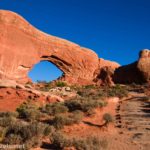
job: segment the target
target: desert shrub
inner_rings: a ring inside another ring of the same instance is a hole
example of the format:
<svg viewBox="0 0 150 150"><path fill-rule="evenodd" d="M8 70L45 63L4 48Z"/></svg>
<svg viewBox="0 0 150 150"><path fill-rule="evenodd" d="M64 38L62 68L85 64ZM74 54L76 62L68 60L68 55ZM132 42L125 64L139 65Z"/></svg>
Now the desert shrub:
<svg viewBox="0 0 150 150"><path fill-rule="evenodd" d="M58 81L57 83L56 81L56 86L59 87L63 87L67 86L67 83L66 82Z"/></svg>
<svg viewBox="0 0 150 150"><path fill-rule="evenodd" d="M69 111L81 110L81 105L82 105L80 101L79 100L71 99L73 100L69 100L65 102L65 105L68 107Z"/></svg>
<svg viewBox="0 0 150 150"><path fill-rule="evenodd" d="M25 146L29 148L30 146L30 148L36 145L37 145L41 144L41 140L40 140L43 135L44 137L44 133L46 126L44 124L36 122L30 124L20 123L22 122L12 125L8 126L6 131L5 136L2 142L2 143L7 144L25 144Z"/></svg>
<svg viewBox="0 0 150 150"><path fill-rule="evenodd" d="M26 129L25 131L25 126L23 124L20 123L18 124L9 125L7 128L7 130L5 136L4 143L13 144L8 142L12 140L10 140L12 136L12 138L16 139L14 137L16 136L14 135L20 136L22 139L22 143L24 139L25 142L26 138L30 135L30 131L29 133ZM19 139L21 140L20 137Z"/></svg>
<svg viewBox="0 0 150 150"><path fill-rule="evenodd" d="M47 125L44 130L43 135L44 133L44 136L52 135L54 132L55 131L53 126Z"/></svg>
<svg viewBox="0 0 150 150"><path fill-rule="evenodd" d="M3 141L3 143L13 145L19 144L23 144L23 140L21 136L16 134L12 134L14 133L10 134L6 137L5 138Z"/></svg>
<svg viewBox="0 0 150 150"><path fill-rule="evenodd" d="M50 115L54 115L67 112L68 110L68 108L63 104L65 103L56 102L58 103L52 103L48 104L42 108L41 107L41 111Z"/></svg>
<svg viewBox="0 0 150 150"><path fill-rule="evenodd" d="M69 125L73 124L73 119L72 118L68 118L66 115L60 115L62 116L58 115L54 117L53 122L54 127L58 129L62 129L65 125Z"/></svg>
<svg viewBox="0 0 150 150"><path fill-rule="evenodd" d="M53 133L51 137L50 135L50 139L54 148L57 149L62 149L66 147L72 146L72 142L69 138L68 140L65 135L64 135L60 132L55 132L54 135Z"/></svg>
<svg viewBox="0 0 150 150"><path fill-rule="evenodd" d="M56 132L51 139L52 139L52 145L53 145L55 149L63 149L67 147L75 147L75 149L80 150L98 150L102 148L102 149L106 149L107 147L107 141L104 139L100 139L99 137L95 137L79 138L70 138L66 136L59 132Z"/></svg>
<svg viewBox="0 0 150 150"><path fill-rule="evenodd" d="M2 142L2 143L7 144L19 144L23 143L23 139L24 141L23 136L24 134L22 133L24 133L22 129L23 129L23 128L22 124L12 124L14 125L9 125L6 130L5 136ZM26 134L28 134L27 132Z"/></svg>
<svg viewBox="0 0 150 150"><path fill-rule="evenodd" d="M89 112L87 111L94 109L95 108L102 107L106 106L107 103L103 101L99 100L100 101L92 100L86 100L85 103L84 101L82 106L81 106L83 111L85 112Z"/></svg>
<svg viewBox="0 0 150 150"><path fill-rule="evenodd" d="M40 123L35 122L33 123L32 123L28 125L21 123L15 124L8 127L6 132L6 136L10 136L8 135L13 134L20 135L23 139L23 141L26 141L30 139L35 136L37 137L43 135L43 134L45 127L44 125Z"/></svg>
<svg viewBox="0 0 150 150"><path fill-rule="evenodd" d="M3 141L4 138L6 133L6 128L2 127L0 127L0 142Z"/></svg>
<svg viewBox="0 0 150 150"><path fill-rule="evenodd" d="M25 118L29 121L39 120L40 118L40 112L38 110L34 109L30 109L30 110L25 111Z"/></svg>
<svg viewBox="0 0 150 150"><path fill-rule="evenodd" d="M100 100L94 100L90 98L82 98L78 99L74 99L66 101L65 104L68 108L70 112L77 110L82 110L80 111L86 112L90 111L95 108L99 107L103 107L107 105L108 104L104 101Z"/></svg>
<svg viewBox="0 0 150 150"><path fill-rule="evenodd" d="M83 119L84 115L82 111L78 110L77 110L73 112L72 113L69 117L73 119L73 123L81 123L79 122Z"/></svg>
<svg viewBox="0 0 150 150"><path fill-rule="evenodd" d="M107 94L108 92L108 96L112 97L116 96L121 98L127 96L128 92L126 88L121 86L118 84L117 85L113 87L108 89Z"/></svg>
<svg viewBox="0 0 150 150"><path fill-rule="evenodd" d="M0 120L0 126L5 127L7 127L8 126L16 123L16 118L12 117L1 117Z"/></svg>
<svg viewBox="0 0 150 150"><path fill-rule="evenodd" d="M94 95L95 95L94 91L93 91L89 88L81 88L83 89L79 89L77 92L77 94L81 96L82 97L88 97Z"/></svg>
<svg viewBox="0 0 150 150"><path fill-rule="evenodd" d="M24 148L22 149L29 150L31 150L29 149L40 147L42 144L42 139L38 137L32 137L32 138L24 143Z"/></svg>
<svg viewBox="0 0 150 150"><path fill-rule="evenodd" d="M78 139L73 139L72 146L73 146L78 150L82 149L85 150L94 150L105 149L107 148L107 144L108 144L106 140L105 139L101 139L98 137L96 137L92 136L94 137L90 137L83 139L84 138Z"/></svg>
<svg viewBox="0 0 150 150"><path fill-rule="evenodd" d="M95 111L93 109L89 109L86 113L87 116L91 116L95 114Z"/></svg>
<svg viewBox="0 0 150 150"><path fill-rule="evenodd" d="M61 129L65 126L63 125L69 124L69 122L68 118L65 116L60 115L62 116L58 115L56 115L53 120L53 124L55 128L60 129Z"/></svg>
<svg viewBox="0 0 150 150"><path fill-rule="evenodd" d="M73 114L67 115L56 115L53 120L53 124L55 128L60 129L61 129L66 125L70 125L80 123L80 121L81 121L83 117L83 113L78 111L79 112L74 112Z"/></svg>
<svg viewBox="0 0 150 150"><path fill-rule="evenodd" d="M18 117L18 113L16 112L0 112L0 117Z"/></svg>
<svg viewBox="0 0 150 150"><path fill-rule="evenodd" d="M113 121L113 120L112 116L108 113L105 113L103 116L103 120L105 120L106 124L107 124Z"/></svg>
<svg viewBox="0 0 150 150"><path fill-rule="evenodd" d="M98 89L97 96L97 97L102 98L107 96L107 92L103 91L105 90L100 89L99 91Z"/></svg>
<svg viewBox="0 0 150 150"><path fill-rule="evenodd" d="M23 105L19 105L21 106L19 107L15 110L19 113L19 117L28 120L26 121L31 121L38 120L40 117L40 112L37 107L33 106L35 105L27 104L21 104Z"/></svg>
<svg viewBox="0 0 150 150"><path fill-rule="evenodd" d="M97 87L94 85L87 85L83 87L86 89L95 89Z"/></svg>
<svg viewBox="0 0 150 150"><path fill-rule="evenodd" d="M88 88L81 88L77 90L77 94L82 97L86 98L90 98L95 100L102 99L104 97L106 97L106 92L105 92L101 89L98 88L94 86L94 87L92 88L91 89L89 85Z"/></svg>

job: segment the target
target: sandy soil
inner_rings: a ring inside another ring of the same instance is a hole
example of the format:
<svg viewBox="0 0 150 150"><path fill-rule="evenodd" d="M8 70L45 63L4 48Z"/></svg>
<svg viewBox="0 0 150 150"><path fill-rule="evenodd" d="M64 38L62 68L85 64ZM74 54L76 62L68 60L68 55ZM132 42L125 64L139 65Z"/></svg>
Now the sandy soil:
<svg viewBox="0 0 150 150"><path fill-rule="evenodd" d="M19 105L26 101L30 99L32 99L36 104L36 102L42 105L42 103L45 103L46 102L46 98L43 96L39 96L35 94L28 91L26 91L22 89L16 89L18 90L11 88L1 88L0 91L0 110L1 112L8 111L15 111L17 107L21 106Z"/></svg>

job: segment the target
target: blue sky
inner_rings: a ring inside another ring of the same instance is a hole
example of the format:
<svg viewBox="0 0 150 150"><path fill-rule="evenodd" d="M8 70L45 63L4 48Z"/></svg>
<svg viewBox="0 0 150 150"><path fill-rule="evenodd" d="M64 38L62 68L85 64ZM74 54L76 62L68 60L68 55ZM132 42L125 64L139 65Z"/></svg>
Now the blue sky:
<svg viewBox="0 0 150 150"><path fill-rule="evenodd" d="M4 9L13 11L18 13L26 19L33 25L39 29L45 32L77 43L82 46L89 48L93 50L101 57L118 62L122 65L131 63L137 59L139 51L145 48L150 48L150 37L149 39L150 31L150 0L0 0L0 9ZM53 66L47 62L43 62L43 63L36 65L29 75L34 81L39 80L52 80L60 75L60 71Z"/></svg>

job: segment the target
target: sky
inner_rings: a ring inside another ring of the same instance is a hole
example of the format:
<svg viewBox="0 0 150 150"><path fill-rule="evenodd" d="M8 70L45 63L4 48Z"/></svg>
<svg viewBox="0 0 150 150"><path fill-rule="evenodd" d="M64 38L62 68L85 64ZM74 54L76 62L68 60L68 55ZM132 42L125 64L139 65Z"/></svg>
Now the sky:
<svg viewBox="0 0 150 150"><path fill-rule="evenodd" d="M99 57L110 60L115 61L123 65L131 63L138 59L138 55L139 51L146 48L150 49L150 0L0 0L0 9L9 10L13 11L21 15L34 26L39 29L49 34L57 36L68 40L76 43L84 47L89 48L93 50L97 53ZM61 74L60 70L48 62L42 62L39 64L37 64L29 74L33 81L40 80L51 80L57 78Z"/></svg>

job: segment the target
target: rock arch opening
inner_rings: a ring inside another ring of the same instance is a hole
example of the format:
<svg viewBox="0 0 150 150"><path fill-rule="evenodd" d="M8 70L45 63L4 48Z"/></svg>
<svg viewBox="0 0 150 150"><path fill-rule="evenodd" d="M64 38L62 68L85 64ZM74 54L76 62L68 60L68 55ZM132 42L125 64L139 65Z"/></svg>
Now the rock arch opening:
<svg viewBox="0 0 150 150"><path fill-rule="evenodd" d="M32 68L28 74L29 78L33 81L31 82L44 81L49 82L57 79L63 75L63 73L57 66L50 62L45 60L40 61L39 63L35 64L33 68Z"/></svg>

